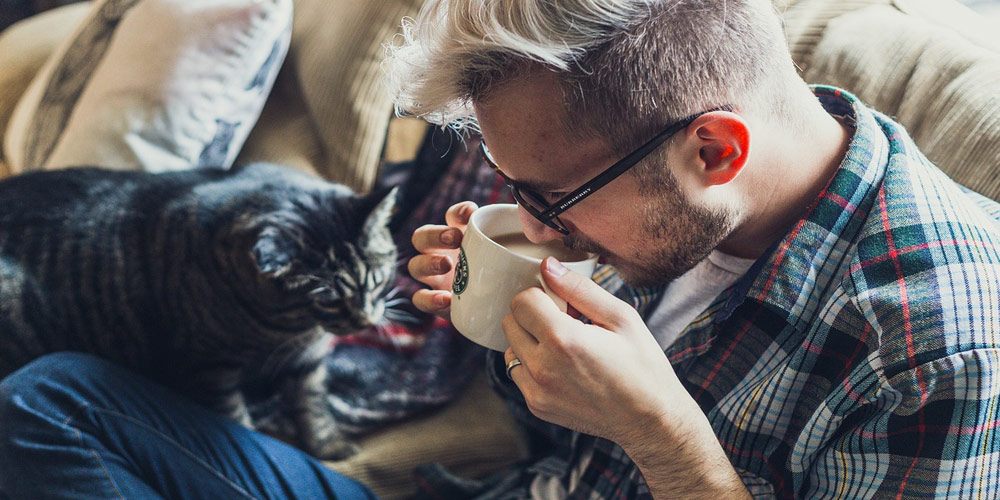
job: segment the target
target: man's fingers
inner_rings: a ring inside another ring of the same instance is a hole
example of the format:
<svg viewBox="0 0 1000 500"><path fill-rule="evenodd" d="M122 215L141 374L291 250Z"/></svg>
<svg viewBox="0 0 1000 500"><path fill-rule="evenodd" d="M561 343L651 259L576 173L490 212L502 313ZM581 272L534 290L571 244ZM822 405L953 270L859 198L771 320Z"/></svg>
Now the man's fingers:
<svg viewBox="0 0 1000 500"><path fill-rule="evenodd" d="M463 233L461 229L453 227L438 225L424 225L414 231L411 241L414 247L418 252L425 253L429 251L440 250L454 250L460 247L462 239Z"/></svg>
<svg viewBox="0 0 1000 500"><path fill-rule="evenodd" d="M412 301L415 307L421 311L445 317L447 317L450 311L451 297L451 293L446 291L436 290L419 290L412 296Z"/></svg>
<svg viewBox="0 0 1000 500"><path fill-rule="evenodd" d="M478 208L474 202L461 202L450 207L445 215L447 225L434 225L430 224L422 226L415 231L411 239L414 247L417 251L423 253L434 250L452 250L459 249L464 231L473 212Z"/></svg>
<svg viewBox="0 0 1000 500"><path fill-rule="evenodd" d="M457 257L465 228L471 215L478 207L474 202L461 202L450 207L445 215L447 225L425 225L415 230L411 238L414 248L419 254L411 259L407 264L408 271L413 278L433 289L431 290L420 290L413 295L412 302L417 309L442 316L448 316L452 296L450 290L453 278L454 261Z"/></svg>
<svg viewBox="0 0 1000 500"><path fill-rule="evenodd" d="M526 361L525 357L530 357L523 353L518 353L513 346L504 351L504 357L505 367L509 377L520 390L526 395L531 391L537 391L537 384L532 375L529 366L530 361ZM514 359L518 359L519 363L511 364Z"/></svg>
<svg viewBox="0 0 1000 500"><path fill-rule="evenodd" d="M451 273L453 266L451 257L445 255L427 254L422 254L411 258L407 265L408 272L415 279L435 289L444 289L450 287L453 277Z"/></svg>
<svg viewBox="0 0 1000 500"><path fill-rule="evenodd" d="M542 264L542 272L543 278L551 291L563 299L571 306L596 324L611 330L616 331L638 318L636 311L602 288L589 278L569 270L553 257L547 257Z"/></svg>
<svg viewBox="0 0 1000 500"><path fill-rule="evenodd" d="M451 206L446 213L446 223L448 226L460 228L464 230L472 214L479 207L476 203L469 201L465 201Z"/></svg>
<svg viewBox="0 0 1000 500"><path fill-rule="evenodd" d="M538 342L536 338L527 330L520 325L514 318L512 314L508 314L502 321L502 327L509 344L514 351L523 354L529 354Z"/></svg>
<svg viewBox="0 0 1000 500"><path fill-rule="evenodd" d="M523 331L525 335L531 336L532 340L536 343L541 340L552 338L564 320L570 319L545 293L541 288L532 287L517 294L511 302L511 309L512 313L505 318L503 326L509 342L514 346L517 339L512 337L517 330ZM508 321L518 328L510 327L511 331L508 331Z"/></svg>

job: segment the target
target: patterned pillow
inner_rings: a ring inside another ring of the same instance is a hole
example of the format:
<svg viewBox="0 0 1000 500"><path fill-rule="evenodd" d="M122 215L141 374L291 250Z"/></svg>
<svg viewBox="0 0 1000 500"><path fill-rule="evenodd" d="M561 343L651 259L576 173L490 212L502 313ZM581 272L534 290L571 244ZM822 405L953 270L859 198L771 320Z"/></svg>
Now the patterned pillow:
<svg viewBox="0 0 1000 500"><path fill-rule="evenodd" d="M19 101L4 138L6 158L13 173L37 169L51 169L82 165L95 165L121 169L172 170L201 166L230 166L258 116L289 46L292 11L292 0L97 0L78 28L51 57Z"/></svg>

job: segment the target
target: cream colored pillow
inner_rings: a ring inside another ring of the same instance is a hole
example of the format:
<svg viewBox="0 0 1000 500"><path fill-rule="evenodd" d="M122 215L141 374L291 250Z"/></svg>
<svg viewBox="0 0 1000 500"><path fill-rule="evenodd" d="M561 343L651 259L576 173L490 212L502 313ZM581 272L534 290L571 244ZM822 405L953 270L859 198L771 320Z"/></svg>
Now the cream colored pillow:
<svg viewBox="0 0 1000 500"><path fill-rule="evenodd" d="M13 173L39 168L50 169L81 165L94 165L118 169L174 170L199 166L230 166L257 118L288 48L292 9L290 0L97 0L74 33L47 62L20 101L5 135L6 158Z"/></svg>
<svg viewBox="0 0 1000 500"><path fill-rule="evenodd" d="M316 166L317 172L325 178L346 184L363 191L371 188L377 174L389 121L392 115L392 103L382 83L383 73L380 66L384 53L384 46L398 30L403 17L416 15L423 0L296 0L291 49L288 59L297 73L302 98L324 150L321 164Z"/></svg>

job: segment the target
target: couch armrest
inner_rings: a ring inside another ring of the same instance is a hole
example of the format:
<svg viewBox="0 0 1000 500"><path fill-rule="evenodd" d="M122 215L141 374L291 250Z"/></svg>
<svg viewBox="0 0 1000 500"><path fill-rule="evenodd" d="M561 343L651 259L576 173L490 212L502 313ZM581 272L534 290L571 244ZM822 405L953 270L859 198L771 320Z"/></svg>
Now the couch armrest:
<svg viewBox="0 0 1000 500"><path fill-rule="evenodd" d="M90 7L90 1L68 5L47 11L16 23L0 33L0 113L0 144L5 135L9 121L20 98L48 58L62 41L70 36ZM0 172L0 176L6 176L8 172L6 166ZM0 147L0 161L5 157Z"/></svg>

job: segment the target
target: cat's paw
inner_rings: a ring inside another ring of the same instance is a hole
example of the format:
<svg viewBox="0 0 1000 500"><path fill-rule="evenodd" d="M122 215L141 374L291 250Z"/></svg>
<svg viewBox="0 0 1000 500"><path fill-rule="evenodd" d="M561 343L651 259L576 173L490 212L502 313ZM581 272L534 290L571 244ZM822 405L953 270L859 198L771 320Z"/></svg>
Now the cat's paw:
<svg viewBox="0 0 1000 500"><path fill-rule="evenodd" d="M356 454L359 449L356 444L349 440L340 436L336 436L325 440L311 442L306 444L307 451L314 456L322 460L337 461L344 460Z"/></svg>
<svg viewBox="0 0 1000 500"><path fill-rule="evenodd" d="M249 428L247 429L255 430L256 426L251 416L248 411L243 411L239 413L234 415L230 415L230 419L231 418L236 421L244 427Z"/></svg>
<svg viewBox="0 0 1000 500"><path fill-rule="evenodd" d="M252 430L256 428L252 418L245 404L241 404L237 406L225 407L216 408L216 411L222 414L228 418L235 421L244 427Z"/></svg>

